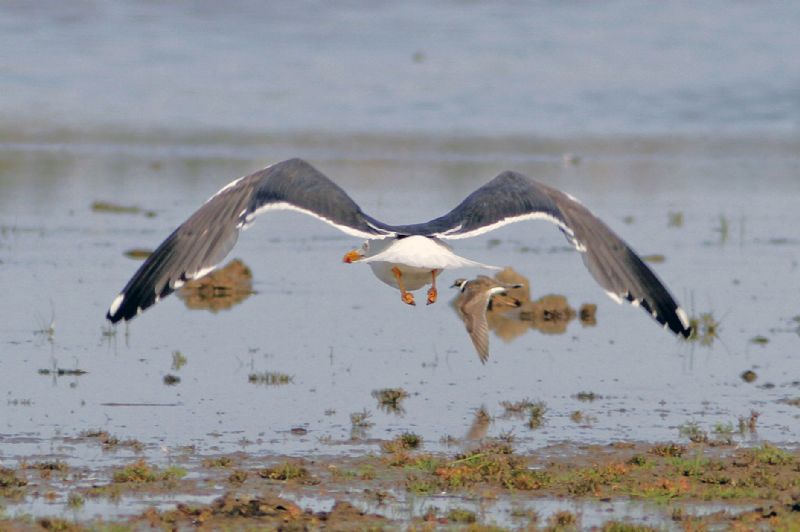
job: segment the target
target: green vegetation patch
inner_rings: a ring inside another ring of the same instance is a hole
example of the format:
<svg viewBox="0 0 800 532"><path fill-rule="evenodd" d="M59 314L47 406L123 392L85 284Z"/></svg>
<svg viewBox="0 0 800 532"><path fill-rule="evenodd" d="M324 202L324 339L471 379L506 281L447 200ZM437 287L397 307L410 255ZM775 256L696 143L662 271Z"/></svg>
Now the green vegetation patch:
<svg viewBox="0 0 800 532"><path fill-rule="evenodd" d="M404 433L399 436L391 440L381 443L381 449L386 453L395 453L419 448L422 443L422 438L416 434L410 433Z"/></svg>
<svg viewBox="0 0 800 532"><path fill-rule="evenodd" d="M112 481L115 483L129 483L134 484L149 483L161 481L168 481L180 479L186 475L186 470L178 467L169 467L163 470L149 464L143 460L138 460L122 468L115 470L112 475Z"/></svg>
<svg viewBox="0 0 800 532"><path fill-rule="evenodd" d="M287 461L272 467L263 469L258 472L259 476L266 479L286 481L295 480L305 481L310 479L309 471L300 463Z"/></svg>

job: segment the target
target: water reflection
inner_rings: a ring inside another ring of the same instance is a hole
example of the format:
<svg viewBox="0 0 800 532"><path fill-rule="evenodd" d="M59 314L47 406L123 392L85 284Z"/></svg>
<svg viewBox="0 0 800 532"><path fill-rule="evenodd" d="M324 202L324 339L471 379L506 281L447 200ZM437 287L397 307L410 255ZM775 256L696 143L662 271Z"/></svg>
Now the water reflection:
<svg viewBox="0 0 800 532"><path fill-rule="evenodd" d="M563 334L567 329L569 323L577 317L584 326L596 326L596 304L584 304L577 311L570 305L565 296L550 294L533 301L530 295L530 283L528 278L517 272L510 266L495 275L494 280L501 286L507 286L506 294L492 294L485 312L488 328L507 343L534 329L545 334ZM468 293L460 291L451 304L470 332L469 318L460 310L464 305Z"/></svg>
<svg viewBox="0 0 800 532"><path fill-rule="evenodd" d="M379 409L385 412L397 415L401 415L405 414L405 409L402 404L402 403L409 395L407 391L402 388L386 388L382 389L377 389L372 391L371 396L377 400Z"/></svg>
<svg viewBox="0 0 800 532"><path fill-rule="evenodd" d="M471 424L465 437L465 440L470 441L478 441L484 439L488 432L489 427L491 423L491 417L483 404L475 413Z"/></svg>
<svg viewBox="0 0 800 532"><path fill-rule="evenodd" d="M242 302L254 293L252 287L252 271L239 259L234 259L223 267L201 278L189 281L178 291L178 295L189 309L198 310L208 310L212 312L229 309Z"/></svg>

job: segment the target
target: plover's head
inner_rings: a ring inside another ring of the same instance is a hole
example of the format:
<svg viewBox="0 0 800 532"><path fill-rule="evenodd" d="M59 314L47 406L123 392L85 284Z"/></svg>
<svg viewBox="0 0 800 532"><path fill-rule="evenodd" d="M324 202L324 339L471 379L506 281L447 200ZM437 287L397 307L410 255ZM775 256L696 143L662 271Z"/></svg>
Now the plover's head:
<svg viewBox="0 0 800 532"><path fill-rule="evenodd" d="M469 280L462 278L460 278L455 280L453 284L452 283L451 288L455 288L455 287L459 288L459 290L463 292L465 288L468 281Z"/></svg>

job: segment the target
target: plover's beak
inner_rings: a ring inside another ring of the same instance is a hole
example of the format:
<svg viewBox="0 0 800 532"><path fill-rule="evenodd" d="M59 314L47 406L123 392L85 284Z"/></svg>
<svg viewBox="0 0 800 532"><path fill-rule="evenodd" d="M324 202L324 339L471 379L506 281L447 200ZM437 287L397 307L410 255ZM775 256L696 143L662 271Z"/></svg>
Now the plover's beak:
<svg viewBox="0 0 800 532"><path fill-rule="evenodd" d="M359 260L365 257L360 253L358 249L355 249L345 254L343 258L343 262L347 263L351 263Z"/></svg>

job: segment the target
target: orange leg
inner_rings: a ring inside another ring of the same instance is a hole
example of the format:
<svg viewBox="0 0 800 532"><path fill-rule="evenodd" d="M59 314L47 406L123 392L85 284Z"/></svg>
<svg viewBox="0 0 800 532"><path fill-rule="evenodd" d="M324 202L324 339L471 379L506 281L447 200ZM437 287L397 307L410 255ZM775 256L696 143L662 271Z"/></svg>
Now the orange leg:
<svg viewBox="0 0 800 532"><path fill-rule="evenodd" d="M431 285L432 284L431 288L427 291L427 305L433 304L437 301L438 293L436 286L436 277L440 270L431 270L432 281Z"/></svg>
<svg viewBox="0 0 800 532"><path fill-rule="evenodd" d="M397 267L393 267L392 272L394 275L401 293L401 300L405 303L411 305L415 305L415 302L413 294L406 291L402 282L402 273Z"/></svg>

